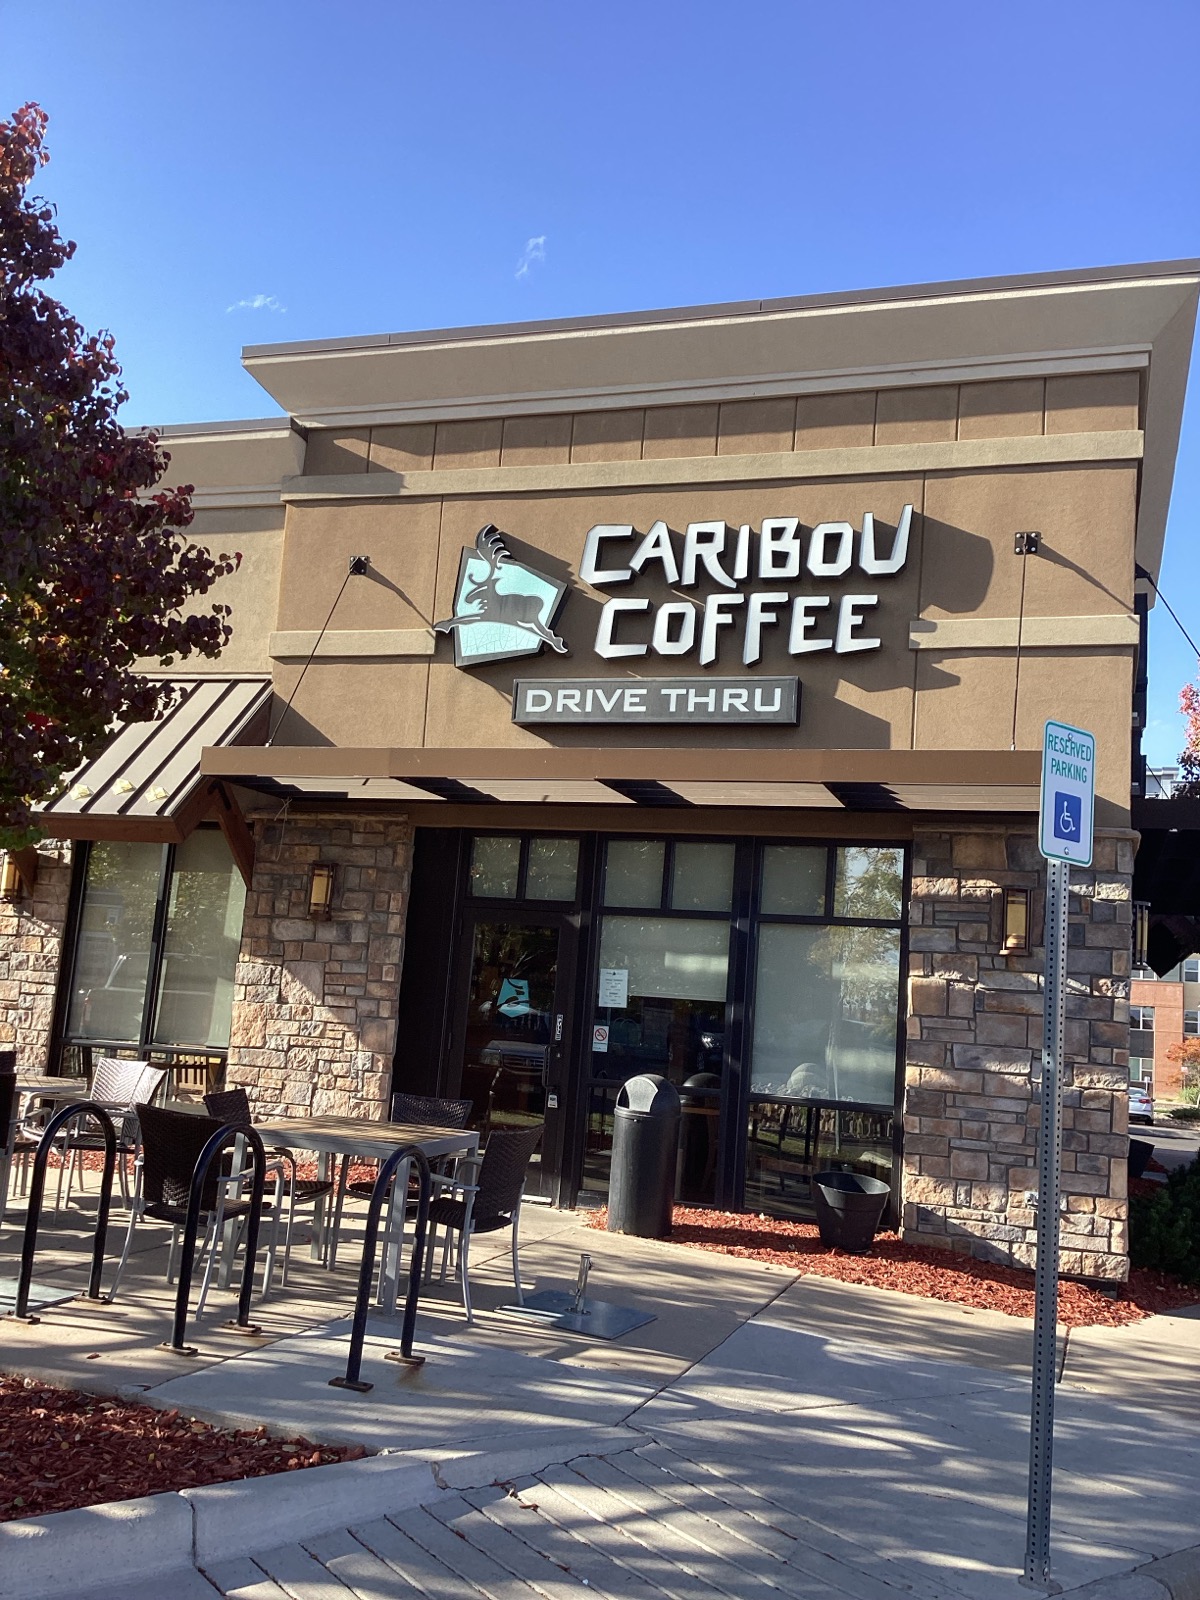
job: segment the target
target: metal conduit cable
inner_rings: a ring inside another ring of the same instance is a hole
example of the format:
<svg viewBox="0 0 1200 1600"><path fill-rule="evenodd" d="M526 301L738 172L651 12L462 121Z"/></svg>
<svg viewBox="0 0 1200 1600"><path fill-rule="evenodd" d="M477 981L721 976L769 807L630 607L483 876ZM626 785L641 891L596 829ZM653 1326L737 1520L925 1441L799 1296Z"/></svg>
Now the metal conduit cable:
<svg viewBox="0 0 1200 1600"><path fill-rule="evenodd" d="M1200 659L1200 650L1190 635L1149 571L1139 564L1135 563L1135 577L1147 581L1153 590L1157 598L1161 599L1164 606L1195 655Z"/></svg>
<svg viewBox="0 0 1200 1600"><path fill-rule="evenodd" d="M274 738L291 708L297 693L324 637L350 578L357 575L365 575L369 569L370 561L367 555L355 555L350 558L346 574L326 618L284 707L268 733L265 743L266 747L272 746Z"/></svg>

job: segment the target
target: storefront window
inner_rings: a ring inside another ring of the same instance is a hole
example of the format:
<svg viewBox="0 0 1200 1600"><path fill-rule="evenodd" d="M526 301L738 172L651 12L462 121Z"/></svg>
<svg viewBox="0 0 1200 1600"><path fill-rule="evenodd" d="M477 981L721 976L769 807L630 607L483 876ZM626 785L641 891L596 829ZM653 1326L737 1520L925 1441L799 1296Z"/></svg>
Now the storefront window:
<svg viewBox="0 0 1200 1600"><path fill-rule="evenodd" d="M578 871L579 840L571 838L535 838L530 839L526 875L525 895L528 899L554 901L571 901L575 900Z"/></svg>
<svg viewBox="0 0 1200 1600"><path fill-rule="evenodd" d="M88 850L65 1035L68 1042L140 1049L156 1045L166 1048L217 1050L228 1046L234 976L242 929L245 889L222 834L216 828L199 828L178 846L97 841ZM165 889L160 952L155 949L156 921Z"/></svg>
<svg viewBox="0 0 1200 1600"><path fill-rule="evenodd" d="M903 852L897 848L861 847L844 847L837 850L833 914L838 917L865 918L896 921L900 919L903 896Z"/></svg>
<svg viewBox="0 0 1200 1600"><path fill-rule="evenodd" d="M676 842L673 852L671 907L678 911L698 911L729 912L732 903L735 851L734 845L721 843Z"/></svg>
<svg viewBox="0 0 1200 1600"><path fill-rule="evenodd" d="M229 1041L234 974L240 941L246 885L230 858L223 836L215 830L197 830L176 850L170 886L154 1040L163 1045L227 1048Z"/></svg>
<svg viewBox="0 0 1200 1600"><path fill-rule="evenodd" d="M763 852L761 907L762 913L804 916L819 916L824 914L828 852L824 846L767 845Z"/></svg>
<svg viewBox="0 0 1200 1600"><path fill-rule="evenodd" d="M516 899L518 890L521 844L520 838L512 836L477 836L473 839L470 872L470 895L481 898Z"/></svg>
<svg viewBox="0 0 1200 1600"><path fill-rule="evenodd" d="M900 930L778 923L765 923L759 928L751 1092L799 1098L892 1105L895 1083L900 943Z"/></svg>
<svg viewBox="0 0 1200 1600"><path fill-rule="evenodd" d="M715 1198L719 1119L725 1060L725 1024L730 932L728 920L662 916L644 917L609 915L604 918L600 944L600 986L593 1037L592 1078L584 1181L587 1188L607 1187L615 1101L621 1082L642 1072L663 1075L679 1088L682 1107L679 1183L680 1200L710 1202Z"/></svg>
<svg viewBox="0 0 1200 1600"><path fill-rule="evenodd" d="M89 849L67 1028L70 1035L83 1041L134 1042L140 1037L151 951L151 940L163 863L163 847L158 844L101 841Z"/></svg>
<svg viewBox="0 0 1200 1600"><path fill-rule="evenodd" d="M664 841L646 840L621 840L608 843L606 858L604 904L610 906L657 908L662 902L663 876L666 847Z"/></svg>
<svg viewBox="0 0 1200 1600"><path fill-rule="evenodd" d="M890 1183L892 1176L893 1119L890 1111L754 1100L749 1112L744 1206L769 1212L811 1213L811 1179L814 1174L828 1169L858 1172Z"/></svg>

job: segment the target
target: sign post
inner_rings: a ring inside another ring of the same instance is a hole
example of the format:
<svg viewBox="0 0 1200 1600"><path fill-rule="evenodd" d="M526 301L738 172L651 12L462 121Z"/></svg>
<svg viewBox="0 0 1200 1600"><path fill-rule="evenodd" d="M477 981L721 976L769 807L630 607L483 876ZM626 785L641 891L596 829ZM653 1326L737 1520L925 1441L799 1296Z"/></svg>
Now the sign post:
<svg viewBox="0 0 1200 1600"><path fill-rule="evenodd" d="M1039 847L1047 862L1042 1090L1036 1254L1035 1307L1027 1529L1024 1582L1046 1587L1049 1569L1058 1284L1062 1084L1070 864L1091 865L1093 850L1095 739L1091 733L1049 720L1044 731L1039 828Z"/></svg>

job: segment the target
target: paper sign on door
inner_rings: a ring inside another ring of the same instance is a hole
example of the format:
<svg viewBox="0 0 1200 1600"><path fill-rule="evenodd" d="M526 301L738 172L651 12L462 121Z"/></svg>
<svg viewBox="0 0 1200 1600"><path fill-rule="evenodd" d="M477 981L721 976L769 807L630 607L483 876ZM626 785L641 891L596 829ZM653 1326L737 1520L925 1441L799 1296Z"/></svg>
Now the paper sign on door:
<svg viewBox="0 0 1200 1600"><path fill-rule="evenodd" d="M628 969L600 968L598 1003L600 1008L623 1009L628 1005Z"/></svg>

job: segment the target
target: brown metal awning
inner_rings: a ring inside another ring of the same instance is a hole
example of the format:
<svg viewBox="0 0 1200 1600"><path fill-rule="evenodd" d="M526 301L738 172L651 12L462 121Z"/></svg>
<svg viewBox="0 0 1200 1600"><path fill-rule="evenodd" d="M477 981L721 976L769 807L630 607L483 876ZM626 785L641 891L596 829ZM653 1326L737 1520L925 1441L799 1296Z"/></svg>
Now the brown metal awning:
<svg viewBox="0 0 1200 1600"><path fill-rule="evenodd" d="M241 738L262 739L271 692L270 682L260 677L214 676L172 680L177 692L169 709L155 721L126 724L117 729L104 749L75 773L65 791L42 809L38 822L50 836L83 839L132 839L179 843L215 804L213 781L201 773L200 760L204 748L225 749Z"/></svg>
<svg viewBox="0 0 1200 1600"><path fill-rule="evenodd" d="M925 811L1037 812L1041 754L1035 751L784 750L611 747L428 748L424 749L242 746L204 749L201 773L283 796L411 803L605 805L656 807L782 807L884 812Z"/></svg>

